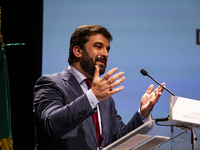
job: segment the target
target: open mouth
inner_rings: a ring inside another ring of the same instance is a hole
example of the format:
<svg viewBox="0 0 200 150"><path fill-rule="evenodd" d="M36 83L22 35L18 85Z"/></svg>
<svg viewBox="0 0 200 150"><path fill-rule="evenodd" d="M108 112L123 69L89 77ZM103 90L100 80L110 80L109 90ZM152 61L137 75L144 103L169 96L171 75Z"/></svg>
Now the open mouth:
<svg viewBox="0 0 200 150"><path fill-rule="evenodd" d="M100 63L101 65L105 65L106 63L106 58L104 57L97 57L96 60L96 62Z"/></svg>
<svg viewBox="0 0 200 150"><path fill-rule="evenodd" d="M103 65L105 65L105 61L96 61Z"/></svg>

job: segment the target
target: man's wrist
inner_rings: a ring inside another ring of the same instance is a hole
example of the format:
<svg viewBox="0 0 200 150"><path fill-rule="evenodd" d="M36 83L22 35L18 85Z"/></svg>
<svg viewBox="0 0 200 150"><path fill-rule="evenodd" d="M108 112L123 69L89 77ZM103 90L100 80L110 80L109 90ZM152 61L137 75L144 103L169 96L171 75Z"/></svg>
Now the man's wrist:
<svg viewBox="0 0 200 150"><path fill-rule="evenodd" d="M92 109L96 109L97 105L100 101L98 100L97 99L91 89L87 91L86 94L87 97L90 104L92 108Z"/></svg>
<svg viewBox="0 0 200 150"><path fill-rule="evenodd" d="M149 121L153 119L152 118L150 114L148 116L144 117L141 112L141 109L139 107L138 112L140 117L144 124L145 123Z"/></svg>

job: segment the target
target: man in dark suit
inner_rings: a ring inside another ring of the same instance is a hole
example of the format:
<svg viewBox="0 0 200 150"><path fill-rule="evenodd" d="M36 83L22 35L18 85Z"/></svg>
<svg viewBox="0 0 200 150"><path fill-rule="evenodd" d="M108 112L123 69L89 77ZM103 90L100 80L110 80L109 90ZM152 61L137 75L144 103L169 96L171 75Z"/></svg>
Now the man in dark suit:
<svg viewBox="0 0 200 150"><path fill-rule="evenodd" d="M44 75L37 81L34 90L34 110L37 135L37 144L35 149L40 150L95 150L99 147L104 147L108 145L144 123L147 120L151 117L150 113L153 107L158 100L163 90L163 88L159 86L153 91L154 86L151 85L141 99L141 106L126 125L122 121L121 117L117 113L114 101L111 96L119 91L123 90L123 86L116 87L125 80L124 74L123 72L115 73L119 70L116 67L108 72L101 78L98 76L104 74L108 58L108 53L110 49L110 41L112 41L112 37L105 27L98 25L85 25L77 28L71 36L68 61L70 65L64 69L63 72L50 75ZM96 113L96 117L92 116Z"/></svg>

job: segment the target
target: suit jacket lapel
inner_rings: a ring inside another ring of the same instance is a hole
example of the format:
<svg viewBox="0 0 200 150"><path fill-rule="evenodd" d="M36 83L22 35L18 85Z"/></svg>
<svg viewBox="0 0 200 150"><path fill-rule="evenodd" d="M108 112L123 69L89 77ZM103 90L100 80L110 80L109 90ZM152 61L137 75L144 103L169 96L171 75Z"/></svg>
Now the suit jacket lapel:
<svg viewBox="0 0 200 150"><path fill-rule="evenodd" d="M87 122L89 127L90 127L90 130L95 141L98 146L98 143L97 138L96 131L94 123L93 116L91 116L87 118L86 121Z"/></svg>
<svg viewBox="0 0 200 150"><path fill-rule="evenodd" d="M80 86L74 75L67 69L67 67L63 70L62 74L62 78L65 82L68 87L70 87L70 89L72 92L73 94L74 92L75 97L78 97L82 95L83 93L83 91ZM96 130L94 125L93 116L88 117L85 121L87 122L87 123L90 129L92 136L93 136L96 143L98 145L97 137L96 132Z"/></svg>
<svg viewBox="0 0 200 150"><path fill-rule="evenodd" d="M70 71L71 70L67 69L67 67L63 70L62 74L62 78L65 82L65 83L69 88L75 96L76 97L78 97L82 95L83 93L83 92L78 82L75 77Z"/></svg>

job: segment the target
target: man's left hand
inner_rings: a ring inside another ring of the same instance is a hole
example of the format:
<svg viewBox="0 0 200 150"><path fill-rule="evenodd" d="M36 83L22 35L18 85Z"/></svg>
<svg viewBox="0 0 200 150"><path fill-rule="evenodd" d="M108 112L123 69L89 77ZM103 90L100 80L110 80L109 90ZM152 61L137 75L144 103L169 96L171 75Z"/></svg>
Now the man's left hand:
<svg viewBox="0 0 200 150"><path fill-rule="evenodd" d="M153 92L154 87L153 83L152 85L150 85L145 94L142 96L141 101L141 107L140 107L142 115L145 117L147 117L150 113L156 103L161 95L163 90L165 89L160 86L158 86ZM165 83L162 83L163 86L165 86Z"/></svg>

